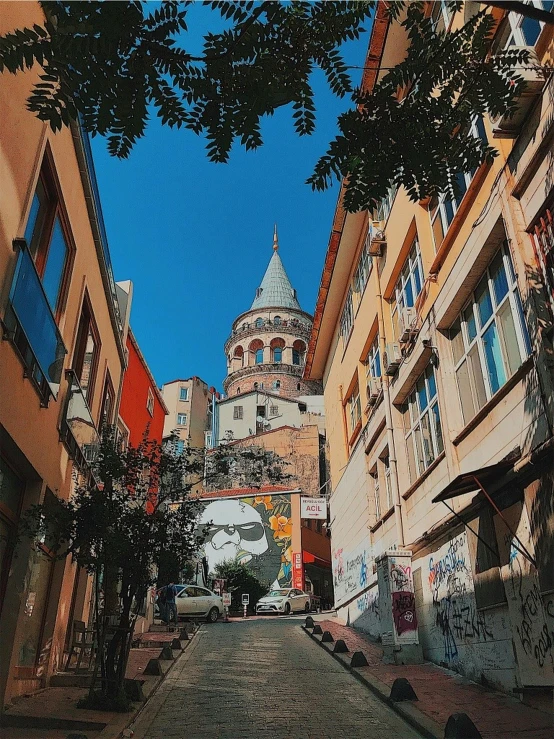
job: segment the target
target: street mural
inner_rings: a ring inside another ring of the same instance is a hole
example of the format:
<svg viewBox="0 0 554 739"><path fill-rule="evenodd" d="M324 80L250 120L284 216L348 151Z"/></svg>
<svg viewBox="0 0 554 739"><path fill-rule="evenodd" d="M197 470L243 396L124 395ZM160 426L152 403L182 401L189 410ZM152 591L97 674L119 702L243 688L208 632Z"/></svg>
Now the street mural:
<svg viewBox="0 0 554 739"><path fill-rule="evenodd" d="M235 561L248 565L261 581L273 587L292 587L292 524L290 495L265 495L233 499L224 498L204 501L205 507L199 522L206 538L203 548L203 553L207 560L210 573L215 573L216 566L225 561Z"/></svg>

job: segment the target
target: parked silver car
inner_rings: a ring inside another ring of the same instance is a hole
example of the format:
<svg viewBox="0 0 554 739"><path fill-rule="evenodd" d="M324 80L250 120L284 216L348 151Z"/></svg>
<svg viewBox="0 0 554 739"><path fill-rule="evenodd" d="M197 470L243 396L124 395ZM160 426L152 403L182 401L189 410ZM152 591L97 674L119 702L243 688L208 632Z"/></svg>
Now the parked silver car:
<svg viewBox="0 0 554 739"><path fill-rule="evenodd" d="M311 609L311 599L309 594L301 590L293 588L285 588L281 589L273 589L265 596L260 599L256 606L256 613L276 613L288 615L292 612L302 612L309 613Z"/></svg>

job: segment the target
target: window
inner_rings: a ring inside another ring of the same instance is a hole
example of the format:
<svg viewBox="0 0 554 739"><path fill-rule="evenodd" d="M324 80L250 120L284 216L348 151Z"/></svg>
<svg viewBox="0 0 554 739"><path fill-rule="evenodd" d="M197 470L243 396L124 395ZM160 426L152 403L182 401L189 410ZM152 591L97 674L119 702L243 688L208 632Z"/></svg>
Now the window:
<svg viewBox="0 0 554 739"><path fill-rule="evenodd" d="M180 425L186 425L187 421L187 414L182 413L178 413L177 416L177 424Z"/></svg>
<svg viewBox="0 0 554 739"><path fill-rule="evenodd" d="M258 383L259 382L254 382L253 385L254 390L257 390L259 386Z"/></svg>
<svg viewBox="0 0 554 739"><path fill-rule="evenodd" d="M255 350L255 364L259 364L263 363L263 348L260 348Z"/></svg>
<svg viewBox="0 0 554 739"><path fill-rule="evenodd" d="M277 416L279 412L279 408L277 405L274 405L270 406L270 415L273 416Z"/></svg>
<svg viewBox="0 0 554 739"><path fill-rule="evenodd" d="M129 430L124 423L121 418L118 418L116 433L116 444L118 451L122 452L126 450L128 446L130 433Z"/></svg>
<svg viewBox="0 0 554 739"><path fill-rule="evenodd" d="M78 330L72 367L75 373L89 405L91 404L100 349L100 342L98 332L92 314L90 304L86 295L82 307Z"/></svg>
<svg viewBox="0 0 554 739"><path fill-rule="evenodd" d="M179 400L182 401L188 401L189 388L185 387L181 387L180 389Z"/></svg>
<svg viewBox="0 0 554 739"><path fill-rule="evenodd" d="M387 450L386 454L382 457L382 461L384 472L385 486L386 490L386 494L387 510L391 509L393 505L392 486L391 481L390 458Z"/></svg>
<svg viewBox="0 0 554 739"><path fill-rule="evenodd" d="M344 306L342 312L340 320L340 333L345 343L347 340L353 327L353 313L352 290L349 288Z"/></svg>
<svg viewBox="0 0 554 739"><path fill-rule="evenodd" d="M108 372L107 374L104 386L103 397L101 407L100 422L99 427L101 431L104 426L112 423L112 419L114 406L115 396L114 389Z"/></svg>
<svg viewBox="0 0 554 739"><path fill-rule="evenodd" d="M292 355L293 365L300 365L300 354L298 350L297 349L293 349L292 351Z"/></svg>
<svg viewBox="0 0 554 739"><path fill-rule="evenodd" d="M505 244L496 254L467 304L450 330L450 338L464 423L468 422L487 401L506 383L530 353L531 349L514 272L509 253Z"/></svg>
<svg viewBox="0 0 554 739"><path fill-rule="evenodd" d="M394 301L391 308L392 320L395 336L399 337L399 315L403 308L408 307L413 307L423 287L423 268L420 250L417 238L414 241L397 282L394 291Z"/></svg>
<svg viewBox="0 0 554 739"><path fill-rule="evenodd" d="M236 392L237 395L240 394L240 387L237 387Z"/></svg>
<svg viewBox="0 0 554 739"><path fill-rule="evenodd" d="M179 439L174 442L174 452L175 456L181 456L184 454L185 448L185 441Z"/></svg>
<svg viewBox="0 0 554 739"><path fill-rule="evenodd" d="M381 365L379 345L379 335L377 335L370 347L366 359L366 376L368 380L371 378L377 378L381 377Z"/></svg>
<svg viewBox="0 0 554 739"><path fill-rule="evenodd" d="M432 198L429 208L433 234L436 250L440 246L469 187L475 173L475 171L467 173L458 173L452 176L459 188L459 192L454 199L446 194ZM487 139L482 117L478 116L472 122L470 128L471 134L476 138L481 138L485 143Z"/></svg>
<svg viewBox="0 0 554 739"><path fill-rule="evenodd" d="M297 391L300 391L301 389L301 384L299 383L297 383Z"/></svg>
<svg viewBox="0 0 554 739"><path fill-rule="evenodd" d="M403 408L405 436L410 477L412 481L416 480L444 450L436 385L435 370L430 364L417 381L412 392Z"/></svg>
<svg viewBox="0 0 554 739"><path fill-rule="evenodd" d="M279 390L281 386L281 385L280 381L274 381L272 384L272 389Z"/></svg>
<svg viewBox="0 0 554 739"><path fill-rule="evenodd" d="M152 392L151 388L148 388L147 403L147 408L148 412L152 417L154 414L154 396Z"/></svg>
<svg viewBox="0 0 554 739"><path fill-rule="evenodd" d="M306 345L300 340L296 340L293 345L292 350L292 359L293 365L299 366L303 364L304 357L306 349Z"/></svg>
<svg viewBox="0 0 554 739"><path fill-rule="evenodd" d="M381 201L377 210L377 219L383 226L386 222L391 212L398 188L396 184L391 184L387 190L387 194Z"/></svg>
<svg viewBox="0 0 554 739"><path fill-rule="evenodd" d="M280 316L275 316L274 319L274 325L281 325L282 321Z"/></svg>
<svg viewBox="0 0 554 739"><path fill-rule="evenodd" d="M505 20L496 45L501 48L509 46L534 46L538 39L545 23L543 23L531 18L525 17L517 12L513 13L509 12ZM523 0L528 4L547 11L552 11L554 4L551 0Z"/></svg>
<svg viewBox="0 0 554 739"><path fill-rule="evenodd" d="M435 32L438 33L443 32L449 28L451 20L454 14L452 9L449 5L448 0L436 0L432 4L431 16Z"/></svg>
<svg viewBox="0 0 554 739"><path fill-rule="evenodd" d="M243 406L234 406L233 411L233 419L235 420L239 420L243 419Z"/></svg>
<svg viewBox="0 0 554 739"><path fill-rule="evenodd" d="M25 484L12 470L0 456L0 612L9 575L11 562L16 542L16 524L21 502L25 489Z"/></svg>
<svg viewBox="0 0 554 739"><path fill-rule="evenodd" d="M349 433L352 436L361 420L361 403L360 398L359 387L356 383L355 387L347 401L348 411Z"/></svg>
<svg viewBox="0 0 554 739"><path fill-rule="evenodd" d="M262 327L264 323L263 319L261 318L257 318L255 322L255 327L258 328Z"/></svg>
<svg viewBox="0 0 554 739"><path fill-rule="evenodd" d="M534 237L540 261L551 300L554 306L554 218L552 212L547 208L540 218L534 230Z"/></svg>
<svg viewBox="0 0 554 739"><path fill-rule="evenodd" d="M376 465L370 473L372 479L373 485L373 491L375 507L375 511L376 519L380 521L381 515L380 492L380 487L377 467Z"/></svg>
<svg viewBox="0 0 554 739"><path fill-rule="evenodd" d="M371 260L367 248L366 243L364 243L358 262L354 276L354 291L360 294L364 292L371 270Z"/></svg>
<svg viewBox="0 0 554 739"><path fill-rule="evenodd" d="M281 363L282 361L282 348L280 347L275 347L273 350L273 361L276 363Z"/></svg>
<svg viewBox="0 0 554 739"><path fill-rule="evenodd" d="M25 231L25 238L39 274L49 304L54 314L59 310L62 300L66 278L70 268L71 254L65 228L65 219L62 213L57 190L51 168L45 159L38 181Z"/></svg>

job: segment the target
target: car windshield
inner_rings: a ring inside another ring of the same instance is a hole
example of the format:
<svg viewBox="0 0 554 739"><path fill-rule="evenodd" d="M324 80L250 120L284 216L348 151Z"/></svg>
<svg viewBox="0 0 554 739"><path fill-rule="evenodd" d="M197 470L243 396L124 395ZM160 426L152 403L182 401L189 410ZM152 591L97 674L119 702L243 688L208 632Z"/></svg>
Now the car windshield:
<svg viewBox="0 0 554 739"><path fill-rule="evenodd" d="M283 589L279 589L281 590L272 590L267 594L270 596L287 596L289 592L290 591Z"/></svg>

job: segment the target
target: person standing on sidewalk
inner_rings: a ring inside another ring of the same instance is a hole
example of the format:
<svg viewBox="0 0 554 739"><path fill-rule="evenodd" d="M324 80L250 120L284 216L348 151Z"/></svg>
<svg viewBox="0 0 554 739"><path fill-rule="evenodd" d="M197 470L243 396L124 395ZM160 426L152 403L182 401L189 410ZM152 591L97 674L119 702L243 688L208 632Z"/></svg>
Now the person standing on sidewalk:
<svg viewBox="0 0 554 739"><path fill-rule="evenodd" d="M177 590L174 583L170 582L165 588L166 604L165 612L167 624L170 626L172 619L176 627L178 620L177 615L176 600Z"/></svg>

